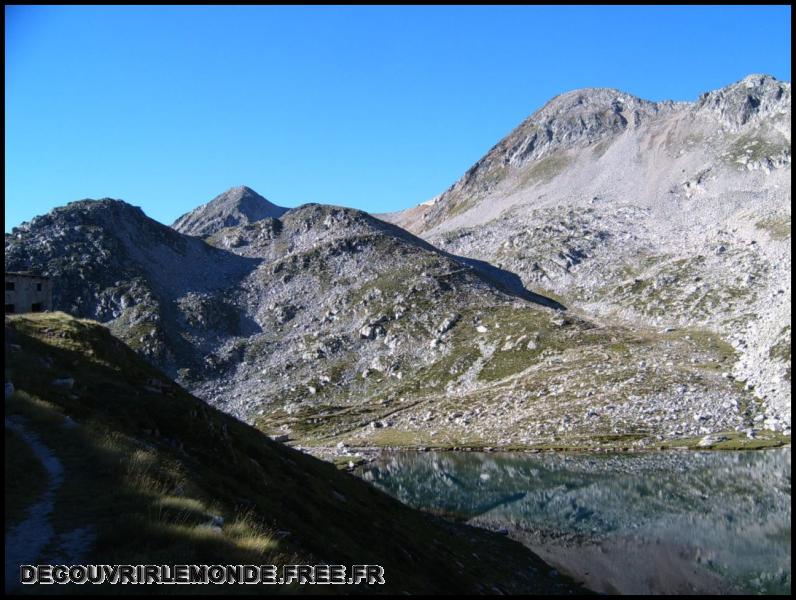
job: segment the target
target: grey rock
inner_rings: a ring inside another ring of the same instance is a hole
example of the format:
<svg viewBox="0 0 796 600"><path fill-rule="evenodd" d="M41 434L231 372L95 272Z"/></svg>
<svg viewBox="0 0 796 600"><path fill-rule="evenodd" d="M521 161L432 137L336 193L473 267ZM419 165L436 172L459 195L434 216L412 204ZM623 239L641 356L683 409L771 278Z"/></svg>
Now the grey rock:
<svg viewBox="0 0 796 600"><path fill-rule="evenodd" d="M268 218L277 218L282 216L288 209L274 205L245 185L230 189L209 202L183 215L171 225L178 232L193 236L204 237L214 234L222 229L251 223ZM243 237L238 237L229 245L234 246L243 245Z"/></svg>

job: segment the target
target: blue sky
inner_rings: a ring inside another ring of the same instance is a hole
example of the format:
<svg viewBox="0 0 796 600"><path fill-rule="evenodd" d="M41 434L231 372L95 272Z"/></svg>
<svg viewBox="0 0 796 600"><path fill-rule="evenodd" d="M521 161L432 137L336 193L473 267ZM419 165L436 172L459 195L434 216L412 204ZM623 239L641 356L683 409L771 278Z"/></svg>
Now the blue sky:
<svg viewBox="0 0 796 600"><path fill-rule="evenodd" d="M279 205L294 206L307 202L333 203L380 213L412 206L442 192L509 131L554 95L580 87L613 87L652 100L693 100L701 93L761 71L790 82L791 7L198 7L6 7L5 215L6 229L74 199L109 197L125 199L164 224L232 186L246 184Z"/></svg>

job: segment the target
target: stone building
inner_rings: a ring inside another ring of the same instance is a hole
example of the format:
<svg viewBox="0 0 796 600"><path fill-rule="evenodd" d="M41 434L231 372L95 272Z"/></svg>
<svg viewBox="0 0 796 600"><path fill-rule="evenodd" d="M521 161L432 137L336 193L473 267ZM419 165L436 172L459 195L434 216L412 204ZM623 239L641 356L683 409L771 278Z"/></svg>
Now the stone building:
<svg viewBox="0 0 796 600"><path fill-rule="evenodd" d="M5 272L5 314L32 312L52 311L52 283L49 278L25 273L18 273Z"/></svg>

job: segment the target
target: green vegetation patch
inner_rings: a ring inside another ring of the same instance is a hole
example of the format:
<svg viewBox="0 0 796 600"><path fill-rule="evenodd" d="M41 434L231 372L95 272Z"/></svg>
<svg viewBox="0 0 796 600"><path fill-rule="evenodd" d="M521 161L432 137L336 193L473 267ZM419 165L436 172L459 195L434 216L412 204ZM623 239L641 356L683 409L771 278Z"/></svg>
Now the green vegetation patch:
<svg viewBox="0 0 796 600"><path fill-rule="evenodd" d="M754 132L744 134L740 136L733 142L728 151L727 158L734 166L738 166L738 162L745 158L749 161L761 161L769 158L773 158L786 153L790 154L791 148L790 142L779 136L779 139L772 139L759 130Z"/></svg>
<svg viewBox="0 0 796 600"><path fill-rule="evenodd" d="M769 217L759 220L755 224L756 228L767 231L771 238L777 240L783 240L791 237L791 217L789 216Z"/></svg>
<svg viewBox="0 0 796 600"><path fill-rule="evenodd" d="M519 187L524 187L533 184L549 182L562 172L571 162L571 158L563 154L558 154L545 157L534 162L524 170L520 177Z"/></svg>
<svg viewBox="0 0 796 600"><path fill-rule="evenodd" d="M774 359L779 360L787 364L785 376L785 380L791 381L791 329L790 325L786 325L780 332L778 341L769 349L769 356Z"/></svg>
<svg viewBox="0 0 796 600"><path fill-rule="evenodd" d="M469 195L465 196L461 194L457 194L454 198L450 198L447 204L446 211L448 219L464 213L474 207L477 202L477 198L473 195Z"/></svg>
<svg viewBox="0 0 796 600"><path fill-rule="evenodd" d="M611 145L613 141L612 139L607 139L599 142L595 144L592 148L592 153L594 158L598 158L602 157Z"/></svg>
<svg viewBox="0 0 796 600"><path fill-rule="evenodd" d="M778 447L791 443L790 438L778 432L765 430L757 432L755 438L748 438L746 434L733 431L716 434L719 438L727 438L708 446L699 446L704 437L691 437L665 441L660 444L661 449L719 450L729 451L740 450L753 450Z"/></svg>

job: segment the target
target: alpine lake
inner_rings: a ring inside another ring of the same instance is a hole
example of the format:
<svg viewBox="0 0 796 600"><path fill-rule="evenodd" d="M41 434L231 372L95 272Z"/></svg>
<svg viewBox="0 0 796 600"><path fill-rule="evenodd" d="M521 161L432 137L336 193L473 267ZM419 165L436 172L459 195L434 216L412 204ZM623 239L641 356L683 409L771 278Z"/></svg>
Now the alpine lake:
<svg viewBox="0 0 796 600"><path fill-rule="evenodd" d="M791 447L752 451L668 451L632 454L514 453L388 451L356 470L358 475L408 505L449 518L494 530L525 544L555 569L601 594L786 594L791 592Z"/></svg>

